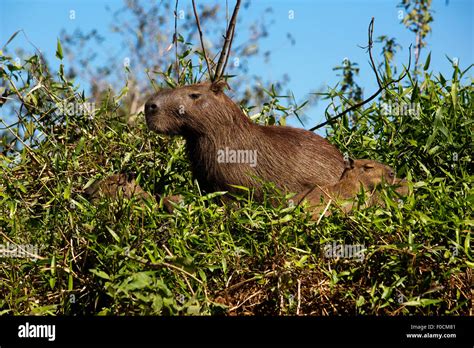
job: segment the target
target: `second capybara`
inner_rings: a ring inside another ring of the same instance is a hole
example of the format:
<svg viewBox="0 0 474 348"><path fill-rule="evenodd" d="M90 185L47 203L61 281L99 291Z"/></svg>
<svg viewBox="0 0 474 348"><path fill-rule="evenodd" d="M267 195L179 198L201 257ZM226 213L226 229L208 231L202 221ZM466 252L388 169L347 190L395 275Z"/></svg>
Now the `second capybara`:
<svg viewBox="0 0 474 348"><path fill-rule="evenodd" d="M149 200L155 203L155 197L143 190L143 189L135 180L132 175L120 174L113 174L103 179L97 180L87 188L84 193L88 199L94 202L98 200L102 197L105 197L109 199L116 199L123 198L130 199L134 198L137 199L143 203L143 200ZM174 207L172 203L177 204L181 203L184 198L180 195L173 195L171 196L163 197L163 205L167 212L173 213ZM156 199L159 201L162 196L157 195Z"/></svg>
<svg viewBox="0 0 474 348"><path fill-rule="evenodd" d="M361 190L363 188L367 195L366 206L371 206L377 204L383 205L376 191L377 187L384 183L399 186L394 190L401 195L408 195L408 189L405 180L397 178L394 171L391 167L376 161L365 159L356 160L348 159L346 162L346 167L340 179L336 184L323 186L315 185L312 189L306 190L296 195L292 199L295 204L301 204L304 200L308 202L313 219L318 219L321 213L329 202L334 201L340 206L343 211L348 212L353 208L353 201Z"/></svg>
<svg viewBox="0 0 474 348"><path fill-rule="evenodd" d="M141 199L153 199L151 195L142 189L135 180L134 178L129 175L123 174L114 174L100 180L97 180L85 190L85 194L90 200L95 201L101 197L116 198L123 197L121 198L132 199L133 197Z"/></svg>

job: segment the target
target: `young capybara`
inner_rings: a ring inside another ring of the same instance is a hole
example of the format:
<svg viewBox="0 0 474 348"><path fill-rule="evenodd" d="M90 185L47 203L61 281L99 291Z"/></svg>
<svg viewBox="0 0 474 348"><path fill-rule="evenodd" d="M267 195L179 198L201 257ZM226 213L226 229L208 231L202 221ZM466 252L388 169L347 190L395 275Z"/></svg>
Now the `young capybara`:
<svg viewBox="0 0 474 348"><path fill-rule="evenodd" d="M339 150L322 137L306 130L283 126L264 126L253 123L223 91L227 84L223 81L208 82L171 89L160 90L145 103L145 115L148 128L158 133L169 135L180 135L185 138L187 152L191 162L193 175L203 190L208 192L219 191L239 191L233 185L243 186L255 190L255 198L262 199L261 180L274 183L278 188L288 192L301 192L313 187L315 183L322 185L336 184L344 170L344 160Z"/></svg>
<svg viewBox="0 0 474 348"><path fill-rule="evenodd" d="M144 191L133 178L125 174L114 174L102 179L96 181L88 187L85 191L86 196L93 201L97 200L101 197L106 197L115 199L120 197L128 199L132 199L134 197L141 199L153 199L151 195Z"/></svg>
<svg viewBox="0 0 474 348"><path fill-rule="evenodd" d="M364 159L358 160L347 159L346 163L346 167L340 179L336 184L324 186L317 186L312 189L303 191L292 198L294 204L299 204L305 200L309 203L309 206L312 213L312 219L318 219L320 215L330 200L335 201L339 204L343 211L348 212L353 208L353 200L360 191L362 187L368 196L365 206L380 205L384 205L376 191L377 187L384 183L399 186L394 190L401 195L408 195L408 189L405 180L396 178L394 170L390 167L376 161Z"/></svg>
<svg viewBox="0 0 474 348"><path fill-rule="evenodd" d="M110 199L115 199L124 198L129 199L136 198L143 202L143 200L148 200L155 201L155 197L146 192L135 180L132 176L124 174L114 174L102 179L96 181L86 189L84 193L90 201L94 202L98 200L102 197L106 197ZM171 196L163 197L163 205L167 212L171 213L174 211L174 207L172 203L178 204L183 201L183 197L180 195L175 195ZM162 198L157 194L157 199L158 201Z"/></svg>

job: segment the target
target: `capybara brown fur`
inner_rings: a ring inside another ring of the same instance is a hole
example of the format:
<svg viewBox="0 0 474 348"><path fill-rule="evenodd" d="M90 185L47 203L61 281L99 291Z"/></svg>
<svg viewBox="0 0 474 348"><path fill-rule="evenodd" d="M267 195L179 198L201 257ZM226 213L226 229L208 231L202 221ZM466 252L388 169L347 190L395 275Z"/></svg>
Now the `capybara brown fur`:
<svg viewBox="0 0 474 348"><path fill-rule="evenodd" d="M114 174L100 180L97 180L84 191L90 200L94 201L102 197L114 198L115 199L120 197L128 199L132 199L134 197L141 199L153 199L152 196L142 189L138 184L131 176L124 174Z"/></svg>
<svg viewBox="0 0 474 348"><path fill-rule="evenodd" d="M88 199L95 202L102 197L106 197L110 199L116 199L123 198L130 199L134 198L138 199L142 204L144 200L150 200L155 203L155 197L143 190L143 189L135 180L132 176L124 174L114 174L102 179L96 181L85 190L85 193ZM184 198L180 195L174 195L163 198L163 205L167 212L172 213L174 210L172 203L179 204ZM156 199L160 200L161 198L158 194Z"/></svg>
<svg viewBox="0 0 474 348"><path fill-rule="evenodd" d="M330 200L337 202L343 211L348 212L353 208L353 200L361 190L363 188L367 196L365 206L379 205L383 205L376 190L378 186L384 183L390 185L398 185L395 191L401 195L408 195L408 187L405 181L395 177L395 171L390 167L376 161L365 159L356 160L348 159L346 162L346 167L340 179L336 184L324 186L316 186L312 189L301 192L291 199L294 203L299 204L305 200L309 203L309 207L312 214L312 219L318 219L320 215Z"/></svg>
<svg viewBox="0 0 474 348"><path fill-rule="evenodd" d="M339 150L322 137L306 130L284 126L264 126L253 123L231 99L223 91L227 84L222 81L212 83L208 82L171 89L160 90L145 103L146 121L149 129L161 134L183 136L186 141L186 149L191 163L193 175L203 190L208 192L219 191L239 191L230 185L236 185L254 189L256 199L261 199L263 195L261 182L273 182L278 188L288 192L301 192L313 187L315 183L322 185L336 184L344 170L344 159Z"/></svg>

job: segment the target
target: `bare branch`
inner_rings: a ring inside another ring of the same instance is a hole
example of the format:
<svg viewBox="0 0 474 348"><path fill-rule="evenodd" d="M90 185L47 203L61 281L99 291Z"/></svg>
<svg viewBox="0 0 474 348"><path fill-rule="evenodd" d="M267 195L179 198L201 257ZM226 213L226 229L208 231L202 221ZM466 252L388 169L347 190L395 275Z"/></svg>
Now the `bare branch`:
<svg viewBox="0 0 474 348"><path fill-rule="evenodd" d="M369 54L371 67L375 74L377 81L379 87L378 90L367 99L360 102L350 107L341 113L316 126L309 129L311 131L316 130L328 124L352 111L366 104L374 99L383 91L391 85L399 82L405 77L410 69L411 65L411 51L412 45L410 45L409 50L409 59L408 66L403 73L398 79L394 80L390 79L387 83L383 83L380 78L372 56L372 47L373 43L372 38L374 21L373 17L369 25L368 35L369 37L367 46Z"/></svg>
<svg viewBox="0 0 474 348"><path fill-rule="evenodd" d="M382 87L382 82L380 78L375 64L373 58L372 54L373 40L373 32L374 22L374 18L373 16L369 25L368 36L368 47L367 47L370 59L370 62L373 70L376 76L377 81L379 88Z"/></svg>
<svg viewBox="0 0 474 348"><path fill-rule="evenodd" d="M204 44L203 35L201 27L200 22L195 3L195 0L192 0L193 9L199 34L202 50L203 55L207 65L209 75L211 80L213 80L212 72L210 66L209 60L206 52Z"/></svg>
<svg viewBox="0 0 474 348"><path fill-rule="evenodd" d="M213 80L217 80L223 76L230 52L231 47L234 35L238 12L240 7L241 0L237 0L231 19L226 32L224 44L217 64L216 68L216 72Z"/></svg>
<svg viewBox="0 0 474 348"><path fill-rule="evenodd" d="M174 34L173 38L175 46L175 61L176 69L177 81L177 85L179 85L180 77L180 72L178 54L178 41L177 26L178 12L177 14L179 0L176 0L175 4L174 17L175 15L174 30Z"/></svg>

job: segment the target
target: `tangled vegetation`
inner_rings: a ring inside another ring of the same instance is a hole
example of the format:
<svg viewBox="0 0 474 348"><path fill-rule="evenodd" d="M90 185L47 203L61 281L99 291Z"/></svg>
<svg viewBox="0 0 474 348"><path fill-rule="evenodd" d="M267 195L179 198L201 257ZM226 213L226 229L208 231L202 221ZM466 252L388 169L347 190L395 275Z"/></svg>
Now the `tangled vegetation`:
<svg viewBox="0 0 474 348"><path fill-rule="evenodd" d="M301 206L271 206L270 198L283 195L268 184L266 203L254 202L250 190L243 188L233 204L221 205L218 198L223 192L203 194L191 177L182 139L167 137L148 132L142 114L131 123L119 109L127 87L116 93L111 91L94 105L64 74L62 62L57 74L50 73L37 54L20 66L3 52L0 57L1 109L3 116L10 110L19 120L11 126L2 118L3 133L0 146L0 231L3 253L0 263L0 313L20 315L194 315L198 314L333 315L375 314L380 315L474 315L472 307L474 257L472 249L472 170L473 80L454 62L451 78L429 71L429 59L425 64L423 74L415 79L409 73L406 79L390 87L377 102L329 125L327 129L330 141L353 158L370 158L396 167L399 176L408 178L413 194L396 202L390 189L382 191L387 207L372 207L345 214L332 207L332 215L313 222ZM91 203L84 196L84 190L96 180L115 173L134 173L138 182L146 191L156 195L181 194L185 199L171 215L163 208L163 201L107 200ZM262 122L283 124L287 115L299 109L285 105L286 98L268 90L270 101L254 119ZM188 52L179 58L186 69L182 84L195 82L202 65L194 67ZM328 256L328 246L364 246L357 257ZM324 95L328 104L346 106L342 92L332 90ZM7 257L20 247L28 250L22 257ZM164 80L171 84L171 66ZM62 59L62 50L58 42L57 58Z"/></svg>

